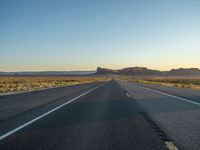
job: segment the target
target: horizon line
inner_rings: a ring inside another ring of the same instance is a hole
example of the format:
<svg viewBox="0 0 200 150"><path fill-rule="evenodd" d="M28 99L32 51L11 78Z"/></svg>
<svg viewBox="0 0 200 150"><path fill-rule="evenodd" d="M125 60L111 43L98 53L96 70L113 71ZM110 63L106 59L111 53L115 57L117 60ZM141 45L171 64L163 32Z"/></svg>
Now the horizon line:
<svg viewBox="0 0 200 150"><path fill-rule="evenodd" d="M196 67L184 67L172 68L168 70L163 70L150 68L141 66L136 66L132 67L126 67L115 69L104 67L96 67L96 70L87 70L89 69L85 70L22 70L16 71L8 70L10 71L0 70L0 72L7 72L5 73L14 72L12 73L17 72L15 73L20 72L93 72L97 71L97 68L108 69L116 70L120 70L126 68L133 68L137 67L142 68L146 68L151 70L155 70L163 72L168 71L175 69L200 69L200 68Z"/></svg>

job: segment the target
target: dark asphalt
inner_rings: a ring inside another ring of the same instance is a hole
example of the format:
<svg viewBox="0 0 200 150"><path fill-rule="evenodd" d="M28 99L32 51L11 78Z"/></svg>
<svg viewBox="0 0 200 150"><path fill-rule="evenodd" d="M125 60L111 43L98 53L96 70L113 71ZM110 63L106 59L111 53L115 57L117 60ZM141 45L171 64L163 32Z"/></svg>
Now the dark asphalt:
<svg viewBox="0 0 200 150"><path fill-rule="evenodd" d="M152 85L133 83L123 82L119 82L123 88L127 90L137 102L144 110L165 133L181 150L200 150L200 93L198 90L194 90L174 87L170 87L158 85ZM185 98L189 101L184 101L176 97L172 97L168 95L160 93L158 91L180 97L181 98ZM190 101L198 103L199 104L194 104L190 102ZM157 92L154 90L158 90Z"/></svg>
<svg viewBox="0 0 200 150"><path fill-rule="evenodd" d="M37 91L11 95L4 96L0 96L0 135L2 135L7 132L39 116L56 107L89 90L101 84L102 83L91 83L87 84L83 84L50 89Z"/></svg>
<svg viewBox="0 0 200 150"><path fill-rule="evenodd" d="M166 149L164 144L146 121L140 114L143 111L136 101L126 95L123 90L116 81L110 81L101 87L82 97L72 102L67 105L19 131L0 141L0 149L5 150L27 150L31 149L38 150L55 150L59 149L76 150L148 150L159 150Z"/></svg>
<svg viewBox="0 0 200 150"><path fill-rule="evenodd" d="M90 83L88 84L84 84L68 86L56 88L35 91L19 94L8 95L4 96L0 96L0 121L3 121L22 113L30 110L31 109L36 108L42 105L45 105L54 101L57 101L61 99L65 99L72 95L76 93L78 94L81 92L86 91L91 88L97 86L95 85L99 85L99 83Z"/></svg>

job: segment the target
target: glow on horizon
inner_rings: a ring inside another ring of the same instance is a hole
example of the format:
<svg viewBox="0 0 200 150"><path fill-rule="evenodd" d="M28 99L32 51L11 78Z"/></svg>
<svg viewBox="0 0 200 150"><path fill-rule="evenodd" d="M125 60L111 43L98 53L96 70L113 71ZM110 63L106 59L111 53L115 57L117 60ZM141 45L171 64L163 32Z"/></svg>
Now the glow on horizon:
<svg viewBox="0 0 200 150"><path fill-rule="evenodd" d="M200 68L200 8L200 1L196 0L178 0L160 1L156 0L132 1L131 0L121 1L110 0L94 1L90 0L86 1L49 1L37 0L31 1L21 0L19 1L11 0L9 1L0 1L0 71L63 71L86 70L96 70L97 67L102 67L116 69L139 66L163 71L175 68Z"/></svg>
<svg viewBox="0 0 200 150"><path fill-rule="evenodd" d="M10 67L10 68L8 71L7 68L3 69L2 70L2 71L9 72L32 71L95 71L97 68L98 67L104 68L118 70L116 69L121 69L129 67L147 67L149 69L164 71L168 71L172 69L187 68L200 68L200 65L182 65L182 63L176 66L172 64L171 65L167 64L168 65L164 65L163 64L161 68L160 66L162 65L153 65L154 64L146 65L139 64L133 65L128 64L126 65L118 65L120 66L112 65L107 65L89 66L77 66L72 68L68 68L65 66L45 66L43 67L39 66L21 67ZM31 69L26 69L28 68L33 68Z"/></svg>

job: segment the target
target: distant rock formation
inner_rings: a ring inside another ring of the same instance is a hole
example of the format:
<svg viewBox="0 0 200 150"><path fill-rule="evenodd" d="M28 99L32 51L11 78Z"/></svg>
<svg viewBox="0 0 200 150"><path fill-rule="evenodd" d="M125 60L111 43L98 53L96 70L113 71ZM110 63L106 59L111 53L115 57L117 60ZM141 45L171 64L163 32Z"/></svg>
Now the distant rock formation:
<svg viewBox="0 0 200 150"><path fill-rule="evenodd" d="M98 67L97 70L96 74L117 74L118 70L107 69L105 68Z"/></svg>
<svg viewBox="0 0 200 150"><path fill-rule="evenodd" d="M103 68L98 67L97 70L96 74L107 74L124 75L141 75L146 76L150 75L167 76L200 76L200 69L196 68L187 68L173 69L169 71L162 71L149 69L145 67L134 67L124 68L120 70L115 70Z"/></svg>
<svg viewBox="0 0 200 150"><path fill-rule="evenodd" d="M145 67L128 67L130 68L125 68L121 70L119 70L119 74L132 75L161 75L161 72L157 70L152 70Z"/></svg>
<svg viewBox="0 0 200 150"><path fill-rule="evenodd" d="M196 76L200 75L200 69L196 68L181 68L179 69L173 69L168 72L168 75L177 76Z"/></svg>
<svg viewBox="0 0 200 150"><path fill-rule="evenodd" d="M67 76L86 75L104 75L108 74L119 75L126 75L145 76L187 76L200 76L200 69L196 68L185 68L173 69L169 71L162 71L149 69L145 67L130 67L117 70L109 69L98 67L96 72L94 71L41 71L15 72L6 72L0 71L0 76Z"/></svg>
<svg viewBox="0 0 200 150"><path fill-rule="evenodd" d="M125 75L161 75L162 73L160 71L156 70L152 70L145 67L134 67L124 68L120 70L115 70L102 68L98 67L97 70L97 74L110 74Z"/></svg>

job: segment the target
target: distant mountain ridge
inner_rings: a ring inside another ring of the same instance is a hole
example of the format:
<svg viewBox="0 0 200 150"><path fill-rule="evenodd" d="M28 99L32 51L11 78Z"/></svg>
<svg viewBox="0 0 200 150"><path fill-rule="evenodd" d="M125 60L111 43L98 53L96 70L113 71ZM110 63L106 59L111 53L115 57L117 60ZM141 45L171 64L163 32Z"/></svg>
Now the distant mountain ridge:
<svg viewBox="0 0 200 150"><path fill-rule="evenodd" d="M186 68L172 69L169 71L162 71L149 69L145 67L130 67L117 70L108 69L99 67L98 66L96 74L102 75L103 74L107 74L124 75L140 75L145 76L152 75L169 76L200 76L200 69L196 68Z"/></svg>
<svg viewBox="0 0 200 150"><path fill-rule="evenodd" d="M105 75L109 74L116 75L127 75L146 76L200 76L200 69L198 68L186 68L172 69L169 71L161 71L157 70L149 69L146 67L129 67L121 69L116 70L98 67L96 71L35 71L17 72L6 72L0 71L0 76L65 76L92 75Z"/></svg>
<svg viewBox="0 0 200 150"><path fill-rule="evenodd" d="M75 75L90 75L95 73L97 71L34 71L18 72L5 72L1 71L0 74L1 76L5 75L6 77L6 75L10 76L8 75L13 76L60 76Z"/></svg>
<svg viewBox="0 0 200 150"><path fill-rule="evenodd" d="M188 76L200 75L200 69L196 68L181 68L179 69L173 69L168 72L169 75L188 75L186 76L190 75Z"/></svg>

